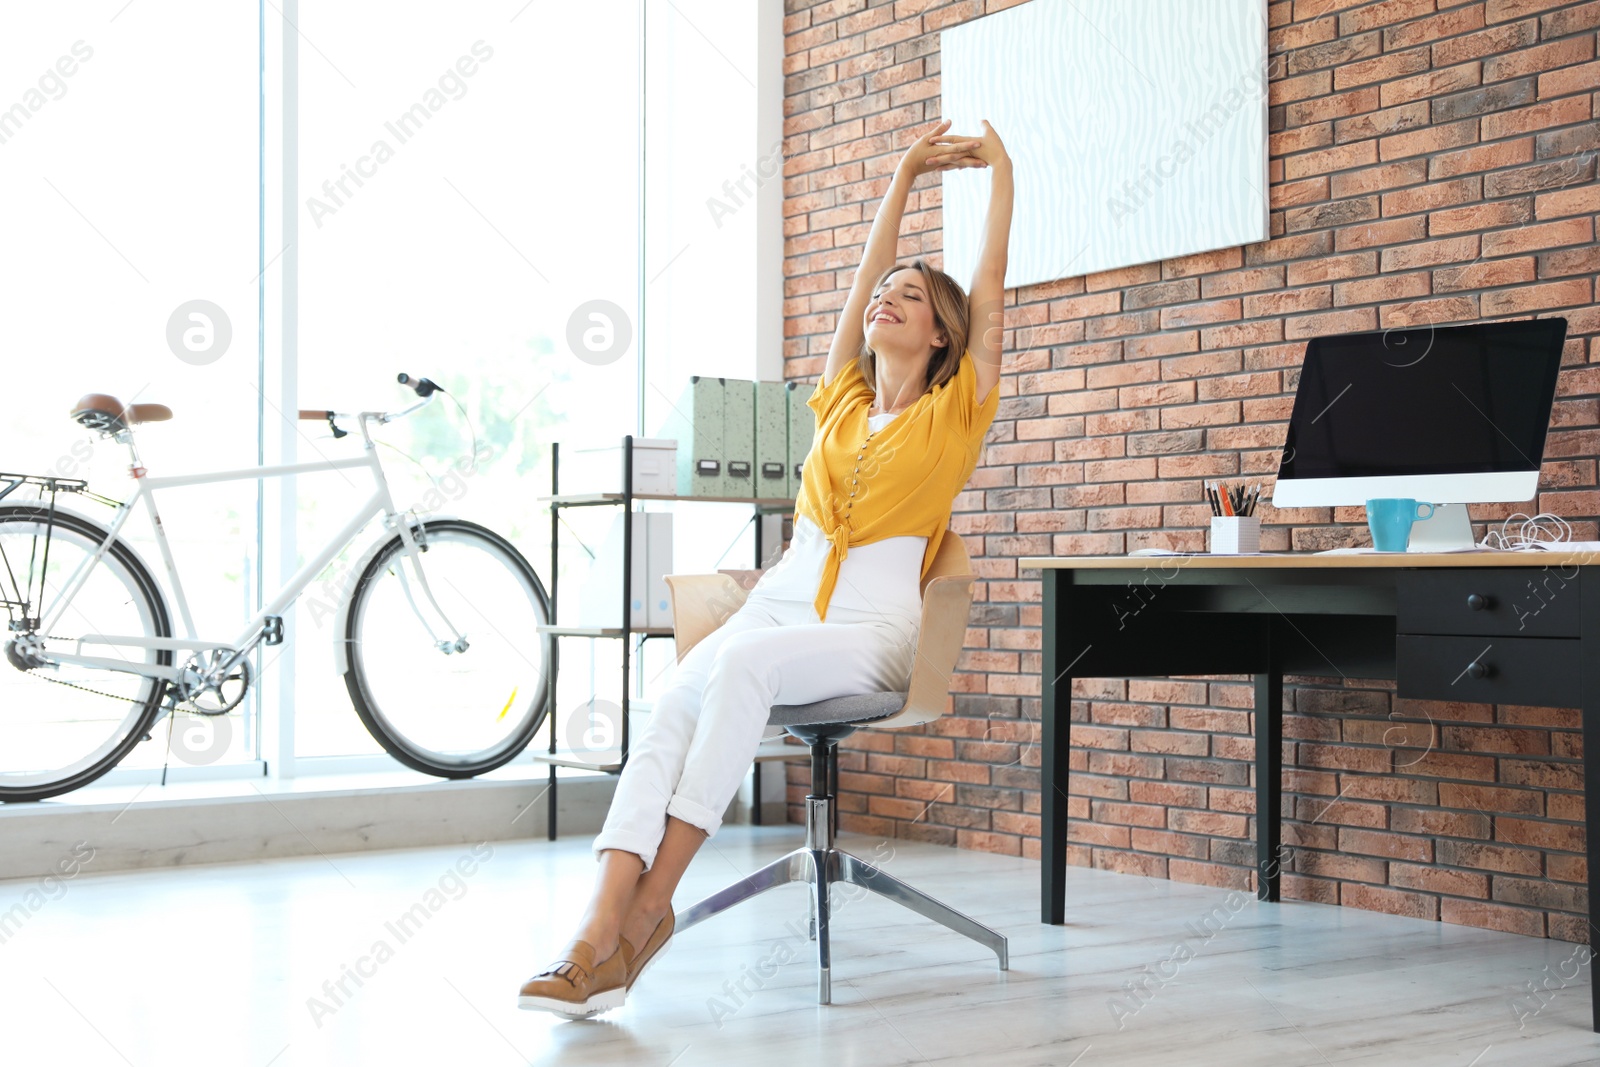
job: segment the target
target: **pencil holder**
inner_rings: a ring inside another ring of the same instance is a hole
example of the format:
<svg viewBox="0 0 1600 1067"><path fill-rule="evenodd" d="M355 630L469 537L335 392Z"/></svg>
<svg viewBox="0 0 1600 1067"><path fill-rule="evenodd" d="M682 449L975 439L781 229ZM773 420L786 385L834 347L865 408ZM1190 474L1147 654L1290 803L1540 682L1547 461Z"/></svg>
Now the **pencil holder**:
<svg viewBox="0 0 1600 1067"><path fill-rule="evenodd" d="M1256 516L1213 516L1210 521L1210 552L1214 554L1251 554L1259 552L1260 534L1260 518Z"/></svg>

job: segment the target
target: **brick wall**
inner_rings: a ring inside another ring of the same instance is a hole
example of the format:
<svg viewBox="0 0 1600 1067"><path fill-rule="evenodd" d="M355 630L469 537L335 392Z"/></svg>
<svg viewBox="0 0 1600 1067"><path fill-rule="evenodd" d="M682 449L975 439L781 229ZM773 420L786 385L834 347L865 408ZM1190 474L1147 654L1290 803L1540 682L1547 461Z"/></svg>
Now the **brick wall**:
<svg viewBox="0 0 1600 1067"><path fill-rule="evenodd" d="M1037 857L1040 574L1016 566L1023 555L1120 553L1151 544L1203 551L1208 517L1200 479L1273 473L1306 341L1312 335L1558 313L1571 324L1538 505L1580 519L1576 536L1595 539L1600 503L1600 315L1595 296L1600 0L1288 0L1269 4L1271 240L1009 291L1002 398L983 462L955 506L954 525L969 541L980 580L949 716L921 730L856 733L841 751L842 824L846 829ZM1285 896L1573 940L1585 940L1580 732L1576 711L1397 700L1388 682L1289 678L1285 696ZM786 374L816 380L876 209L911 128L940 118L939 30L1011 5L1003 2L787 0L785 148ZM1252 690L1243 677L1074 683L1070 862L1231 888L1253 886ZM1264 550L1364 543L1361 509L1264 509ZM907 202L899 253L941 261L940 179L925 175ZM799 818L804 773L790 770L790 817ZM1517 509L1474 508L1479 524Z"/></svg>

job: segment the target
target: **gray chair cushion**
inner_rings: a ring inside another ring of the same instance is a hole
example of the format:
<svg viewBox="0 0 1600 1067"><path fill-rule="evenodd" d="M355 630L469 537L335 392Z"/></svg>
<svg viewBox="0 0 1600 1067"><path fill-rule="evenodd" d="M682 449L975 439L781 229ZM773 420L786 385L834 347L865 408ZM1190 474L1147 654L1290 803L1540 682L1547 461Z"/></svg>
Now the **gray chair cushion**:
<svg viewBox="0 0 1600 1067"><path fill-rule="evenodd" d="M847 723L868 722L893 716L904 707L908 694L904 692L880 692L845 696L799 705L776 705L771 707L768 723L774 726L798 726L831 723Z"/></svg>

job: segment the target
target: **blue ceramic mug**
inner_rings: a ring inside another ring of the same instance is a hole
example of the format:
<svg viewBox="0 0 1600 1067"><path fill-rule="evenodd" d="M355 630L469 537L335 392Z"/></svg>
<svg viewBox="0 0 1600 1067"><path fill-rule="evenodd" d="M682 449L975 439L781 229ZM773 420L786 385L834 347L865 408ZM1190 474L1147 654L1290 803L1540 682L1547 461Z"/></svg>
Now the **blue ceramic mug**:
<svg viewBox="0 0 1600 1067"><path fill-rule="evenodd" d="M1366 500L1367 520L1374 547L1379 551L1392 552L1406 551L1413 522L1430 518L1434 512L1434 504L1422 503L1410 498L1380 498ZM1425 508L1426 514L1420 511Z"/></svg>

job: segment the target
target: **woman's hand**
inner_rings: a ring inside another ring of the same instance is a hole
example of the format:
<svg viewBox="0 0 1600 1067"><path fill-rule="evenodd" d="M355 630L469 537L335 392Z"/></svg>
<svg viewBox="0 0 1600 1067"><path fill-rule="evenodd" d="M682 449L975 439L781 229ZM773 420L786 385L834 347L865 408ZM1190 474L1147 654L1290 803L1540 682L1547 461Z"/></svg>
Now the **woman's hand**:
<svg viewBox="0 0 1600 1067"><path fill-rule="evenodd" d="M971 157L981 160L985 165L993 167L1011 161L999 137L987 120L983 118L982 123L985 130L975 147L970 150Z"/></svg>
<svg viewBox="0 0 1600 1067"><path fill-rule="evenodd" d="M954 137L945 135L952 120L945 120L935 128L918 137L906 150L898 166L913 178L929 172L988 166L986 162L971 153L984 142L966 137ZM998 137L993 141L998 146Z"/></svg>

